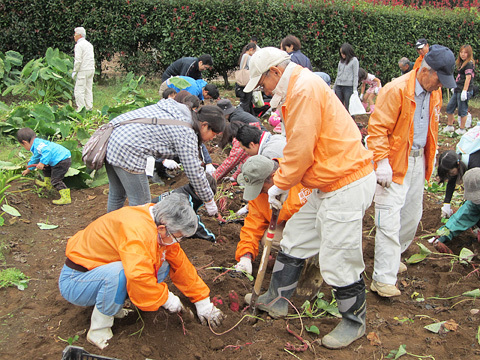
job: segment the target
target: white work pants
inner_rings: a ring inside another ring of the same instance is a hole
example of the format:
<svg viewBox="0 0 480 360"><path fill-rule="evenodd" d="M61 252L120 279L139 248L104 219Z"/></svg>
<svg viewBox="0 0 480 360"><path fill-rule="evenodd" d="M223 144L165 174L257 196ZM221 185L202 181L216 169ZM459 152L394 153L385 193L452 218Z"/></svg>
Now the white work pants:
<svg viewBox="0 0 480 360"><path fill-rule="evenodd" d="M378 185L375 195L375 222L376 228L374 270L373 279L379 282L392 285L396 284L401 255L412 242L422 215L425 172L425 161L423 153L417 157L409 156L408 161L408 169L402 185L393 182L388 189Z"/></svg>
<svg viewBox="0 0 480 360"><path fill-rule="evenodd" d="M94 70L87 71L81 71L77 73L76 77L76 81L74 91L75 100L77 107L77 111L80 111L84 106L88 110L92 110L93 104L93 91L92 93L93 84Z"/></svg>
<svg viewBox="0 0 480 360"><path fill-rule="evenodd" d="M370 174L333 192L326 193L316 190L309 196L306 204L287 222L280 245L283 252L291 256L304 259L319 254L320 272L326 283L332 286L341 287L349 285L359 280L364 267L362 248L362 220L366 210L371 205L375 191L376 177L373 170Z"/></svg>

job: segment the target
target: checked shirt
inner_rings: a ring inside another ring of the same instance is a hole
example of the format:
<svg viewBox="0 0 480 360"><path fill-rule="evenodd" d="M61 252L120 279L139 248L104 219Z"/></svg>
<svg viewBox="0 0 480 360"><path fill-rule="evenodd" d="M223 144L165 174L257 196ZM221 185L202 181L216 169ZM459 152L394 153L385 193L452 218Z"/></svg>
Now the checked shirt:
<svg viewBox="0 0 480 360"><path fill-rule="evenodd" d="M144 173L146 165L147 157L152 156L156 158L167 158L171 159L178 155L186 175L200 198L205 202L213 200L213 193L206 178L199 156L198 138L194 130L188 127L175 125L159 125L134 123L120 126L113 130L108 142L106 159L110 165L116 166L133 173ZM125 120L141 118L175 119L193 124L190 112L186 106L171 99L162 99L156 104L131 111L114 118L110 123L115 124Z"/></svg>

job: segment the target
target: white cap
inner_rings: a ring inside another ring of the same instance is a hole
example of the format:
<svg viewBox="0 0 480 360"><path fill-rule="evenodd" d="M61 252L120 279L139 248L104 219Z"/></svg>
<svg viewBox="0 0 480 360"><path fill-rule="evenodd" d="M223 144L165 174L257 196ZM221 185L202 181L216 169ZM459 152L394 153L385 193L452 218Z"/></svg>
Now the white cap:
<svg viewBox="0 0 480 360"><path fill-rule="evenodd" d="M246 92L250 92L257 86L260 79L263 74L269 70L271 66L276 66L282 62L290 59L290 55L286 52L277 48L273 47L266 47L256 51L250 60L249 65L249 71L250 79L243 91Z"/></svg>

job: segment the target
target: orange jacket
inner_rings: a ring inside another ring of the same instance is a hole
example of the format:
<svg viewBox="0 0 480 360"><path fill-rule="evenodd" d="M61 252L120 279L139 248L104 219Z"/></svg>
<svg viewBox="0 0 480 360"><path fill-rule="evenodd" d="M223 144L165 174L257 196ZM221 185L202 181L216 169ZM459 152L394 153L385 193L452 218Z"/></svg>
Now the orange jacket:
<svg viewBox="0 0 480 360"><path fill-rule="evenodd" d="M254 260L259 252L259 243L269 225L272 213L268 200L268 194L261 193L256 199L248 202L249 211L240 233L240 240L237 247L235 258L238 262L241 256L251 252ZM305 188L303 185L299 184L290 189L289 194L281 209L277 223L286 222L306 203L308 196L312 193L311 189Z"/></svg>
<svg viewBox="0 0 480 360"><path fill-rule="evenodd" d="M415 62L413 67L412 70L416 70L416 69L420 68L422 62L424 58L424 55L419 55Z"/></svg>
<svg viewBox="0 0 480 360"><path fill-rule="evenodd" d="M324 192L330 192L336 190L361 178L373 171L371 151L365 149L361 142L361 134L356 124L334 93L322 79L307 69L297 65L289 80L286 101L281 107L285 127L287 142L283 152L284 157L274 178L275 185L286 190L300 183L311 189L317 188Z"/></svg>
<svg viewBox="0 0 480 360"><path fill-rule="evenodd" d="M367 145L374 153L374 162L388 157L393 173L392 179L395 183L402 184L408 168L408 158L413 144L414 128L414 123L413 119L416 106L414 98L417 68L385 85L377 98L375 110L369 118ZM425 179L429 180L432 173L437 146L439 117L442 104L442 96L441 89L431 92L430 99L430 121L426 144L424 148L426 172L425 170Z"/></svg>
<svg viewBox="0 0 480 360"><path fill-rule="evenodd" d="M121 260L127 281L127 291L132 302L143 311L155 311L166 302L168 295L168 288L165 282L157 283L157 273L163 262L167 260L170 265L170 277L175 286L194 303L209 296L209 288L198 275L196 269L190 262L178 243L168 246L160 247L157 241L157 228L148 209L154 204L148 204L140 206L125 207L100 217L84 229L75 234L67 243L66 254L70 260L90 270L100 266Z"/></svg>

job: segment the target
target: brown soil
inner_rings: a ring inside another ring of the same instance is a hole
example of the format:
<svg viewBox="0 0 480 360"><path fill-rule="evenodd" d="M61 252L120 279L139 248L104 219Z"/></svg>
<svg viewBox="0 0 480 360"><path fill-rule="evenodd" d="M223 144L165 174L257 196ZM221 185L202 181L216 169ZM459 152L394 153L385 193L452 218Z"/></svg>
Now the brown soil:
<svg viewBox="0 0 480 360"><path fill-rule="evenodd" d="M68 238L106 212L107 187L72 191L72 204L67 206L53 206L50 201L58 194L48 194L48 198L40 197L33 191L14 192L31 188L30 183L15 183L8 196L9 204L16 207L23 215L19 218L7 218L6 225L0 229L1 241L8 246L4 268L15 266L31 278L28 288L22 292L12 287L0 290L0 359L61 359L61 352L68 344L61 340L80 336L74 345L81 346L91 353L125 360L150 359L358 359L381 359L404 343L409 353L437 359L472 359L480 356L480 346L476 338L480 315L471 311L480 308L480 302L472 298L460 297L448 300L429 299L432 297L450 297L479 288L478 272L472 273L476 266L460 264L445 256L434 255L417 264L409 265L407 272L399 275L400 297L389 299L382 298L371 292L367 293L367 333L374 332L381 343L374 344L365 336L343 350L328 350L320 345L320 339L340 321L331 317L274 320L261 313L262 320L253 324L243 317L244 313L231 311L229 307L229 291L235 291L241 300L252 288L252 283L245 278L207 269L210 265L229 267L235 264L234 253L239 237L240 224L219 225L213 218L202 216L206 224L222 240L216 244L196 239L185 240L181 245L211 290L211 296L222 297L224 304L219 306L227 316L222 326L214 331L194 320L184 319L184 329L181 319L162 310L155 312L136 312L124 319L116 320L113 328L114 336L107 348L102 351L85 341L92 309L74 306L63 299L58 290L57 280L65 258L64 251ZM432 233L441 225L440 212L441 195L425 192L423 219L417 233L418 237ZM370 284L373 266L374 248L373 209L370 208L364 220L365 283ZM478 253L480 246L470 233L466 232L456 240L452 249L457 255L464 246ZM451 320L458 324L457 330L436 335L423 327L436 321ZM310 346L308 350L291 355L285 349L287 342L299 347L302 343L286 331L287 324L305 339ZM179 175L164 187L152 184L152 193L157 194L185 183L185 175ZM416 241L434 250L425 237L417 239L401 258L406 259L419 251ZM241 193L234 193L234 199L228 199L226 209L237 210L241 205ZM442 149L453 148L456 140L441 136ZM57 224L59 228L52 230L39 230L37 222ZM305 332L305 326L317 325L320 335ZM324 284L321 289L327 300L331 300L331 288ZM292 302L299 310L304 300L295 297ZM177 290L173 289L194 312L194 307ZM214 150L213 158L218 161L225 156ZM480 119L480 111L473 110L472 116ZM357 121L366 123L367 117L359 117ZM259 264L258 258L253 265L255 273ZM476 256L472 261L478 265L480 261ZM268 287L268 274L263 286ZM417 297L423 297L426 301L418 302Z"/></svg>

